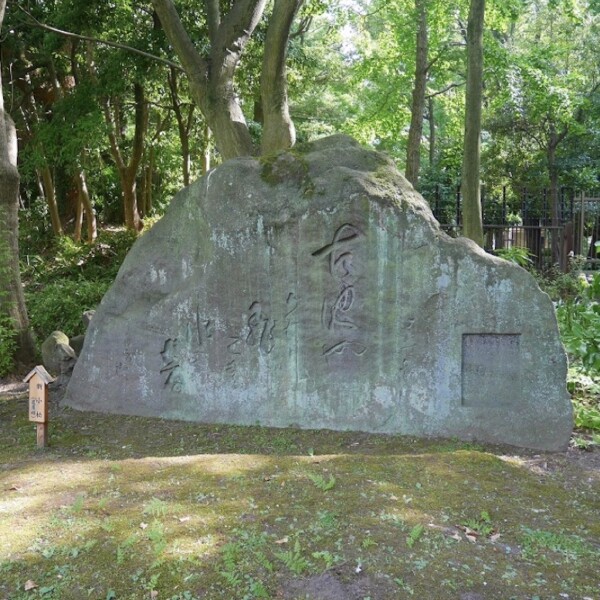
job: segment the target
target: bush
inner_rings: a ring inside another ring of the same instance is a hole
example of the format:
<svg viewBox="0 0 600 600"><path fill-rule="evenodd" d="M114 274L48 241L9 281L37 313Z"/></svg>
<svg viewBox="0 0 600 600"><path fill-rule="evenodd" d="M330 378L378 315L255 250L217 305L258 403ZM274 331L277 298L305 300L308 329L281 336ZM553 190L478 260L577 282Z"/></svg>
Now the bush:
<svg viewBox="0 0 600 600"><path fill-rule="evenodd" d="M60 330L70 337L84 333L82 313L86 310L95 308L111 285L127 253L136 239L136 234L125 230L101 231L97 240L92 244L74 242L71 238L65 237L55 238L49 248L30 247L27 257L27 263L22 266L22 275L26 284L25 293L29 316L35 333L39 340L43 342L54 330Z"/></svg>
<svg viewBox="0 0 600 600"><path fill-rule="evenodd" d="M569 370L568 385L573 398L575 425L580 428L591 430L600 431L600 302L600 274L596 274L590 281L582 277L570 276L573 281L567 285L567 276L563 276L561 291L570 290L557 303L556 311L562 340L569 357L571 365Z"/></svg>
<svg viewBox="0 0 600 600"><path fill-rule="evenodd" d="M38 285L54 282L57 278L78 280L82 277L88 280L98 279L103 280L114 279L127 253L137 237L135 233L123 230L101 232L97 240L92 244L74 242L71 238L65 236L54 239L51 247L39 253L28 254L27 263L22 265L22 275L24 279Z"/></svg>
<svg viewBox="0 0 600 600"><path fill-rule="evenodd" d="M531 258L531 254L527 248L516 246L510 246L512 247L497 249L496 252L497 255L524 268L530 268L533 263Z"/></svg>
<svg viewBox="0 0 600 600"><path fill-rule="evenodd" d="M40 341L45 340L53 331L58 330L62 331L69 337L85 333L82 315L85 310L94 309L100 301L112 283L112 279L106 280L95 280L89 281L81 278L77 280L62 279L47 285L39 290L25 293L30 319L36 335Z"/></svg>
<svg viewBox="0 0 600 600"><path fill-rule="evenodd" d="M581 364L584 372L600 376L600 305L598 301L600 297L600 274L596 274L589 282L584 278L579 279L579 294L566 300L560 301L557 305L557 316L563 342L568 353L573 360Z"/></svg>
<svg viewBox="0 0 600 600"><path fill-rule="evenodd" d="M5 316L0 318L0 377L3 377L7 375L13 370L14 364L14 355L16 348L16 332L12 322L9 317Z"/></svg>

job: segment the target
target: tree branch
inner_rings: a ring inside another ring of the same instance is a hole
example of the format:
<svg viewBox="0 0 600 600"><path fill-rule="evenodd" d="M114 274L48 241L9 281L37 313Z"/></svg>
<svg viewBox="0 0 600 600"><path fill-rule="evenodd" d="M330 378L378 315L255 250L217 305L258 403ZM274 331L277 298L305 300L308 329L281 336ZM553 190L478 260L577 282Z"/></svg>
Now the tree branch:
<svg viewBox="0 0 600 600"><path fill-rule="evenodd" d="M433 92L429 94L426 94L425 98L428 99L441 95L454 88L461 87L465 85L467 81L463 81L461 82L455 82L436 92Z"/></svg>
<svg viewBox="0 0 600 600"><path fill-rule="evenodd" d="M298 25L298 29L290 34L289 39L295 39L303 36L308 32L313 21L313 16L310 15L303 18Z"/></svg>
<svg viewBox="0 0 600 600"><path fill-rule="evenodd" d="M89 36L86 36L58 29L40 22L21 6L16 7L25 13L33 22L33 26L43 29L64 37L90 42L116 48L137 54L150 59L170 66L180 71L183 71L182 66L167 59L162 58L132 47L124 44Z"/></svg>
<svg viewBox="0 0 600 600"><path fill-rule="evenodd" d="M209 36L211 43L215 41L217 36L219 27L221 23L221 17L219 4L219 0L205 0L204 4L205 4L206 13Z"/></svg>
<svg viewBox="0 0 600 600"><path fill-rule="evenodd" d="M153 7L158 15L164 30L169 41L175 50L182 63L183 68L189 77L193 79L205 78L207 74L207 66L206 62L196 49L181 21L172 0L152 0Z"/></svg>
<svg viewBox="0 0 600 600"><path fill-rule="evenodd" d="M242 53L246 45L264 12L267 0L235 0L231 9L222 19L214 42L211 41L211 56L213 60L213 67L222 67L228 75L232 76Z"/></svg>

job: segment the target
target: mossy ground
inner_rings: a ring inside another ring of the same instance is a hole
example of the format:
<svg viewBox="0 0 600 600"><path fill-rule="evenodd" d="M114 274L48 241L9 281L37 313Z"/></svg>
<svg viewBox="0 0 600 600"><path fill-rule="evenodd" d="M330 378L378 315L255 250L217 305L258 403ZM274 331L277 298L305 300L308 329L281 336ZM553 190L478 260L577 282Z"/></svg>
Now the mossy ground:
<svg viewBox="0 0 600 600"><path fill-rule="evenodd" d="M0 598L95 599L248 599L255 598L363 600L414 599L600 599L600 453L572 450L565 454L537 455L506 448L477 446L454 441L426 441L403 437L332 432L214 426L59 410L51 412L50 447L43 451L35 449L35 426L27 421L26 400L22 397L0 399Z"/></svg>

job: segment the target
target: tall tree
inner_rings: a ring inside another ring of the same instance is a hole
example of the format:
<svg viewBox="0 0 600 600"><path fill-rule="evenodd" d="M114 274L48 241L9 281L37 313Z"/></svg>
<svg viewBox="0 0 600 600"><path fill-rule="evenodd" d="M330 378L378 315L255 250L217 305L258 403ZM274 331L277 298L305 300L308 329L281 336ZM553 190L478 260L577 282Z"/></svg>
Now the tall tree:
<svg viewBox="0 0 600 600"><path fill-rule="evenodd" d="M548 203L552 227L551 244L553 262L565 267L567 258L561 250L561 183L595 188L598 180L598 169L593 167L595 149L587 145L590 139L597 136L598 121L593 116L598 103L600 64L597 59L598 31L599 18L587 0L540 1L526 9L507 40L503 69L497 69L490 81L492 89L487 128L490 132L489 159L515 187L548 188ZM534 216L538 223L544 207L539 206L540 214Z"/></svg>
<svg viewBox="0 0 600 600"><path fill-rule="evenodd" d="M466 87L464 143L462 181L463 219L463 235L476 242L479 246L483 246L483 230L480 191L481 133L481 123L483 80L483 37L485 6L485 0L471 0L467 30L467 83Z"/></svg>
<svg viewBox="0 0 600 600"><path fill-rule="evenodd" d="M421 148L421 141L423 130L423 122L425 107L428 64L428 34L427 11L427 0L416 0L415 5L418 25L417 30L414 85L412 96L411 119L408 138L405 176L414 186L418 186L420 166Z"/></svg>
<svg viewBox="0 0 600 600"><path fill-rule="evenodd" d="M206 52L201 52L193 42L181 19L172 0L152 0L154 8L159 17L168 39L176 52L189 79L191 95L204 115L214 135L216 145L224 160L238 156L255 154L256 150L234 84L234 77L242 55L265 10L267 0L233 0L227 13L222 13L220 0L204 0L203 4L207 27L209 44ZM264 111L265 148L270 151L289 147L294 142L293 125L289 116L285 86L285 50L294 17L303 0L275 0L267 34L264 68L261 94Z"/></svg>
<svg viewBox="0 0 600 600"><path fill-rule="evenodd" d="M26 311L19 266L18 237L19 177L17 166L17 140L15 127L11 118L5 110L2 89L2 81L0 77L0 234L0 316L8 316L14 326L17 336L15 359L19 362L26 364L32 361L35 351ZM0 0L0 31L3 23L6 7L6 0Z"/></svg>
<svg viewBox="0 0 600 600"><path fill-rule="evenodd" d="M456 148L462 147L455 134L463 131L462 112L464 97L461 89L464 84L464 42L459 25L468 8L464 0L453 3L442 0L358 0L361 14L348 16L343 29L351 34L341 49L346 69L351 75L355 90L350 105L350 114L344 125L345 130L363 141L371 143L405 162L405 176L421 189L426 189L435 170L443 168L445 177L453 180L460 169L460 160L456 158ZM339 96L341 107L349 94L346 87ZM430 144L429 153L425 153L425 134ZM435 97L435 116L432 111Z"/></svg>

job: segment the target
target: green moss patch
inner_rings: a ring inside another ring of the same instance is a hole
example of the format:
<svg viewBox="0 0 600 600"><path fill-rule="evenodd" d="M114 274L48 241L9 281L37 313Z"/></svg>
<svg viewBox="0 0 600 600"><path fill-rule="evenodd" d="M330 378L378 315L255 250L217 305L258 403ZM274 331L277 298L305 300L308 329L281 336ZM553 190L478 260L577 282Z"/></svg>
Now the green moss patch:
<svg viewBox="0 0 600 600"><path fill-rule="evenodd" d="M0 401L0 599L163 598L167 599L318 598L342 599L449 598L599 598L600 523L598 519L600 483L598 454L575 451L558 455L533 455L506 448L477 446L450 440L419 440L403 437L324 431L275 430L258 427L209 426L160 420L85 413L55 409L51 414L50 449L35 450L35 427L28 422L24 398Z"/></svg>
<svg viewBox="0 0 600 600"><path fill-rule="evenodd" d="M273 186L282 185L293 186L301 190L304 194L309 196L313 194L315 187L309 173L308 164L300 153L293 151L288 152L264 156L260 158L261 166L261 176L264 181Z"/></svg>

